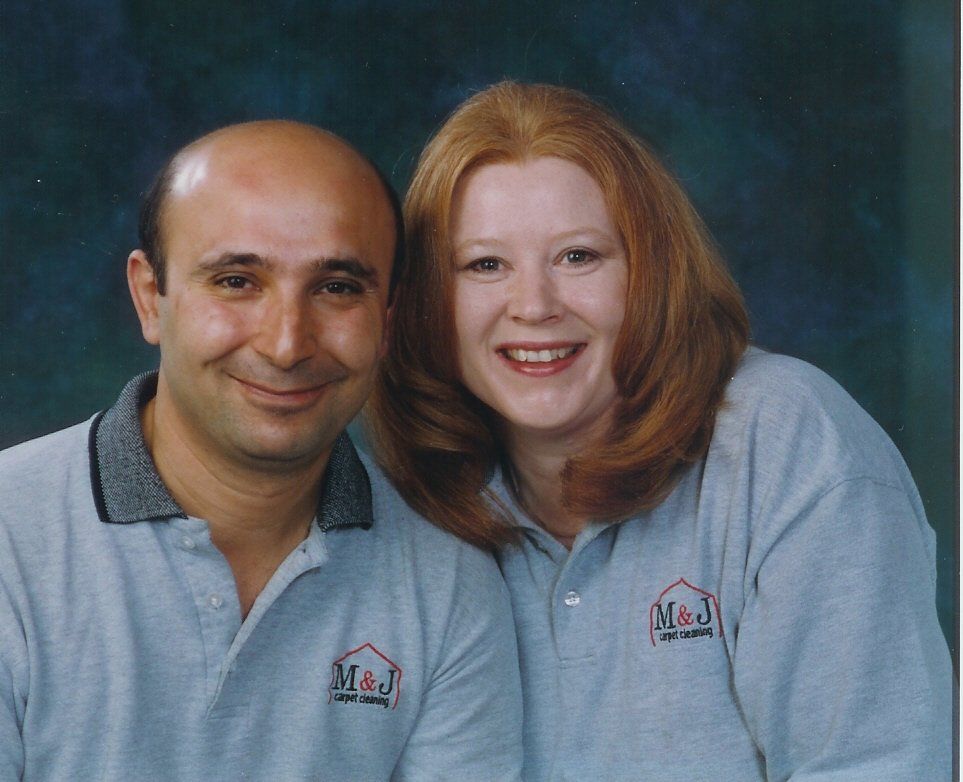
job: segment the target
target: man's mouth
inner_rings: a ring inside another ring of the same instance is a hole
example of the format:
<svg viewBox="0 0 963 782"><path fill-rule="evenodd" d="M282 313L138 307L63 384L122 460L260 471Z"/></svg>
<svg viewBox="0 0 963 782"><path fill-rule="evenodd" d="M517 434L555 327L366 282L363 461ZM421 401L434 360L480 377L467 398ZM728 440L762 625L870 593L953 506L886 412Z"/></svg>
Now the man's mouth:
<svg viewBox="0 0 963 782"><path fill-rule="evenodd" d="M324 392L329 383L323 383L289 388L235 377L234 379L247 389L247 394L253 399L259 399L272 405L281 405L285 407L296 407L313 404Z"/></svg>
<svg viewBox="0 0 963 782"><path fill-rule="evenodd" d="M241 382L250 387L265 394L282 397L287 396L295 396L312 393L320 389L323 384L298 388L275 388L259 383L246 380L241 380Z"/></svg>

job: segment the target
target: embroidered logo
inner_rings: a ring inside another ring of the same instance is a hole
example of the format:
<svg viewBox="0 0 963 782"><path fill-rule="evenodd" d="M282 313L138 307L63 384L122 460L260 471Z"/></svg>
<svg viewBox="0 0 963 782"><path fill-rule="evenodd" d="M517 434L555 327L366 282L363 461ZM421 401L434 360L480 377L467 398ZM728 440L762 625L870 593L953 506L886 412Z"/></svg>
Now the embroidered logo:
<svg viewBox="0 0 963 782"><path fill-rule="evenodd" d="M723 633L717 600L714 595L690 584L685 579L681 578L664 590L650 609L650 638L653 646L680 641L689 641L722 637Z"/></svg>
<svg viewBox="0 0 963 782"><path fill-rule="evenodd" d="M398 703L402 673L401 668L370 643L366 643L346 653L332 663L332 676L329 688L329 703L355 704L395 709Z"/></svg>

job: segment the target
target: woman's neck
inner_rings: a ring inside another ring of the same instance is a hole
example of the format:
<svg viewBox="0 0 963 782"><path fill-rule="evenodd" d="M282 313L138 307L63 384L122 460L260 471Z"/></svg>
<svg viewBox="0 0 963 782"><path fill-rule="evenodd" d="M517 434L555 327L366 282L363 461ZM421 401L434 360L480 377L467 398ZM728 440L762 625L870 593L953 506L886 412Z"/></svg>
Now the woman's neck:
<svg viewBox="0 0 963 782"><path fill-rule="evenodd" d="M561 475L567 461L577 450L575 444L566 440L548 440L531 436L527 433L508 433L506 440L516 498L528 515L567 548L571 548L575 538L588 522L587 517L576 515L566 508L563 502L563 485Z"/></svg>

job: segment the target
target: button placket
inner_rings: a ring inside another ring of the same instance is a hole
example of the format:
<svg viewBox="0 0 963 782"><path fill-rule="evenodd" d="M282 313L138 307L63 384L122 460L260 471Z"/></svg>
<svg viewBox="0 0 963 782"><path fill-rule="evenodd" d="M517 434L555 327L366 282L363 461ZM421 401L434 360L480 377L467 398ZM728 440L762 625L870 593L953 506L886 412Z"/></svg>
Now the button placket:
<svg viewBox="0 0 963 782"><path fill-rule="evenodd" d="M314 523L311 528L308 539L289 553L261 591L232 641L225 657L212 700L212 708L215 707L223 687L229 676L234 675L236 660L241 650L265 614L295 579L308 571L323 565L328 560L328 552L324 542L324 535Z"/></svg>
<svg viewBox="0 0 963 782"><path fill-rule="evenodd" d="M192 518L171 520L170 543L175 554L174 564L182 573L192 596L205 653L207 694L211 702L216 691L223 661L241 624L240 611L233 574L227 561L210 540L208 524L202 520Z"/></svg>
<svg viewBox="0 0 963 782"><path fill-rule="evenodd" d="M593 600L596 593L600 552L604 550L604 540L597 534L576 546L560 569L555 583L553 608L554 634L557 654L560 661L576 661L590 658L594 655L598 645L598 612L600 608Z"/></svg>

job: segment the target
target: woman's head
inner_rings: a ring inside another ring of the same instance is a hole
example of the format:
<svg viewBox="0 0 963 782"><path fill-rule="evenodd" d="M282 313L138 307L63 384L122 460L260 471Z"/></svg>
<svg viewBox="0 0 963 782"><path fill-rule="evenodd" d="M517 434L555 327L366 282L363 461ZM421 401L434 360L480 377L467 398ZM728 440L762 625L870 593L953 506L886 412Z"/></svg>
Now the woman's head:
<svg viewBox="0 0 963 782"><path fill-rule="evenodd" d="M383 382L372 406L378 436L391 441L392 417L401 420L402 441L416 432L416 442L401 445L407 456L417 453L429 461L443 453L447 464L479 489L494 460L505 457L494 419L471 391L478 383L463 375L456 322L464 319L465 296L455 312L461 262L477 260L457 253L453 235L474 218L486 192L479 182L500 180L507 193L537 179L538 170L553 166L576 178L584 173L592 197L599 197L617 246L609 254L624 261L623 299L610 305L625 308L611 346L611 379L617 396L606 426L592 446L572 456L564 476L571 504L583 504L592 516L617 517L663 497L680 465L703 452L723 386L747 340L747 323L740 296L689 201L652 152L611 115L582 94L559 87L502 83L474 95L456 110L425 148L404 204L409 258L395 317L395 335ZM389 441L381 453L392 473L401 453ZM413 476L403 468L402 491ZM549 213L531 218L541 227ZM417 442L422 425L426 440Z"/></svg>

